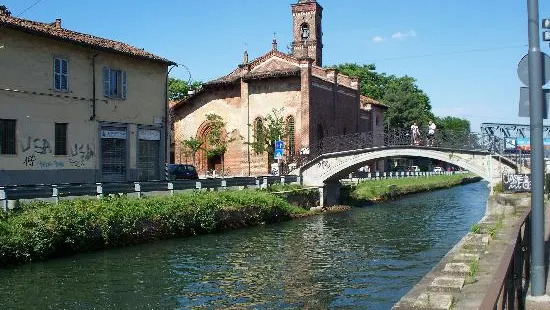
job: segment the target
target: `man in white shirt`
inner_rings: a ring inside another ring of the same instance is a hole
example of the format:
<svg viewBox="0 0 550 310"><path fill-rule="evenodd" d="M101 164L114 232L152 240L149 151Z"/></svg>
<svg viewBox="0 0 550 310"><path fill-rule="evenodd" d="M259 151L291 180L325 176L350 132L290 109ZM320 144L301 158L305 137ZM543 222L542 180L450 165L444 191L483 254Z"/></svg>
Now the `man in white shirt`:
<svg viewBox="0 0 550 310"><path fill-rule="evenodd" d="M427 144L429 146L433 146L434 139L436 127L435 122L434 124L431 120L429 123L428 129L428 133Z"/></svg>

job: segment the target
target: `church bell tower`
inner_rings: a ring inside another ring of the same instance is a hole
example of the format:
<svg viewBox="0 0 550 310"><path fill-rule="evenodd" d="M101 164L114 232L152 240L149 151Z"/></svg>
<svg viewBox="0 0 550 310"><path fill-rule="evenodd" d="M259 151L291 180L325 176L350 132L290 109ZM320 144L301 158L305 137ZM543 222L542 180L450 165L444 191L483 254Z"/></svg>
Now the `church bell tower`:
<svg viewBox="0 0 550 310"><path fill-rule="evenodd" d="M322 41L322 27L321 23L322 17L322 12L323 8L314 0L299 0L297 3L292 5L293 25L293 30L292 55L297 58L303 58L308 57L312 59L314 64L321 67L322 65L322 50L323 46Z"/></svg>

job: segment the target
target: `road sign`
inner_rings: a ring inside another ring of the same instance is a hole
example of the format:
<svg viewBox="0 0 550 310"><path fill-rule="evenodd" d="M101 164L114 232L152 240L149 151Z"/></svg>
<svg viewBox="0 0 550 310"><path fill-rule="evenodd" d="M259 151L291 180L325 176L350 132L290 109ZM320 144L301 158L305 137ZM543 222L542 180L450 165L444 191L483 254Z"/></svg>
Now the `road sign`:
<svg viewBox="0 0 550 310"><path fill-rule="evenodd" d="M520 80L525 86L529 86L529 78L528 59L528 55L525 55L521 60L518 65L517 72ZM541 53L543 58L543 86L550 81L550 58L546 53Z"/></svg>
<svg viewBox="0 0 550 310"><path fill-rule="evenodd" d="M276 141L275 142L274 155L274 159L281 159L283 158L284 148L284 141L278 140Z"/></svg>
<svg viewBox="0 0 550 310"><path fill-rule="evenodd" d="M529 91L529 87L521 87L520 91L519 111L518 116L521 117L530 117ZM541 111L543 119L548 119L548 103L550 100L550 89L543 89L544 95L544 100L543 111Z"/></svg>
<svg viewBox="0 0 550 310"><path fill-rule="evenodd" d="M275 149L284 149L284 141L278 140L276 141L275 142Z"/></svg>
<svg viewBox="0 0 550 310"><path fill-rule="evenodd" d="M274 159L282 159L283 157L283 149L275 149L274 154Z"/></svg>

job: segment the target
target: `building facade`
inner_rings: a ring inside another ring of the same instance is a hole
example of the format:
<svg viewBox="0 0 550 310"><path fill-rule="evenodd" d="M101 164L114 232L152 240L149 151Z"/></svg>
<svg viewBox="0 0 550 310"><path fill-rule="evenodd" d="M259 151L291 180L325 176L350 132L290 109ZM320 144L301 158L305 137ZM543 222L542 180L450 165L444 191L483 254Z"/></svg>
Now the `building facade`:
<svg viewBox="0 0 550 310"><path fill-rule="evenodd" d="M166 96L167 69L173 62L123 43L76 32L63 28L59 19L52 23L42 23L13 17L5 7L0 7L0 14L0 79L0 185L49 183L106 182L148 180L164 178L167 103Z"/></svg>
<svg viewBox="0 0 550 310"><path fill-rule="evenodd" d="M218 79L205 83L200 90L173 106L175 146L175 161L181 163L194 161L201 172L209 170L220 170L220 160L215 157L208 157L206 151L199 151L193 160L182 144L183 140L191 138L205 139L211 126L206 118L209 113L221 116L225 123L225 132L230 142L224 156L223 169L226 174L237 175L255 175L268 173L271 160L266 153L256 154L249 146L258 135L257 129L273 111L281 111L288 134L283 162L290 163L301 154L307 153L318 147L324 137L342 135L373 130L382 124L381 116L386 107L371 99L361 96L359 79L341 74L336 69L322 68L322 8L315 0L302 0L291 6L293 19L293 34L292 51L288 54L278 51L276 39L272 41L272 50L249 63L246 51L242 63L232 72Z"/></svg>

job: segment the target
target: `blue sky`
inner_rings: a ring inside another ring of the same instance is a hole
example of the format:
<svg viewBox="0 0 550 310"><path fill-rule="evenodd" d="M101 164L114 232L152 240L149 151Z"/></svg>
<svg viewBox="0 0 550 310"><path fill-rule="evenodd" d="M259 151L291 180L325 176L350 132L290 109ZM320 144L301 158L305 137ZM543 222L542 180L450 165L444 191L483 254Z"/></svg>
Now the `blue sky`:
<svg viewBox="0 0 550 310"><path fill-rule="evenodd" d="M517 117L520 82L517 77L517 63L527 52L527 32L526 1L508 0L495 1L483 0L420 0L416 1L398 0L318 0L323 7L324 66L349 62L361 64L375 63L378 71L389 74L413 76L430 98L433 111L439 116L457 116L471 120L473 131L478 131L481 122L510 123L528 123L528 119ZM296 0L211 0L207 1L173 0L146 1L112 0L78 1L70 0L42 0L20 16L24 18L46 22L61 18L65 28L126 42L187 66L193 80L206 81L223 75L234 69L241 61L245 45L252 59L269 51L274 31L279 43L279 50L285 52L292 39L290 5ZM5 0L1 2L10 9L14 15L18 15L38 0ZM190 76L184 67L173 69L170 75L187 80ZM550 17L550 1L541 0L540 5L541 17ZM542 51L549 53L548 43L541 43Z"/></svg>

